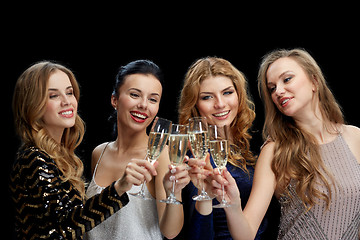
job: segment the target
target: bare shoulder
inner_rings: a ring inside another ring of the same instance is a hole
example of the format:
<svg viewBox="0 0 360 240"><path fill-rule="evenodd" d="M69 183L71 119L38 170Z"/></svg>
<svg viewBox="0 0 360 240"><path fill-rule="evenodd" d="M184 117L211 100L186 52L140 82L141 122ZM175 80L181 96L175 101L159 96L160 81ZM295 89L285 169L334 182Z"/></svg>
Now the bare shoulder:
<svg viewBox="0 0 360 240"><path fill-rule="evenodd" d="M343 129L342 134L344 138L350 149L360 164L360 128L350 125L343 125Z"/></svg>
<svg viewBox="0 0 360 240"><path fill-rule="evenodd" d="M266 162L269 164L270 164L273 158L274 154L275 146L275 142L271 141L268 141L262 146L261 151L259 157L257 161L257 163L261 163Z"/></svg>
<svg viewBox="0 0 360 240"><path fill-rule="evenodd" d="M256 180L256 182L260 182L262 184L271 184L273 188L274 186L275 188L275 180L274 173L271 167L274 156L275 143L272 141L268 141L262 148L260 154L256 163L254 177L254 184Z"/></svg>
<svg viewBox="0 0 360 240"><path fill-rule="evenodd" d="M357 144L359 147L360 141L360 128L356 127L357 126L347 125L343 125L342 130L343 128L342 134L346 141L349 143L351 142Z"/></svg>
<svg viewBox="0 0 360 240"><path fill-rule="evenodd" d="M101 144L94 148L93 153L92 151L92 155L96 155L100 156L101 153L108 144L110 142L105 142Z"/></svg>
<svg viewBox="0 0 360 240"><path fill-rule="evenodd" d="M360 138L360 128L352 125L343 125L343 134L344 134L355 137Z"/></svg>
<svg viewBox="0 0 360 240"><path fill-rule="evenodd" d="M99 159L101 154L104 150L105 148L108 144L108 142L105 142L101 144L94 148L93 153L92 151L91 164L91 168L92 172L93 172L97 163L98 159Z"/></svg>

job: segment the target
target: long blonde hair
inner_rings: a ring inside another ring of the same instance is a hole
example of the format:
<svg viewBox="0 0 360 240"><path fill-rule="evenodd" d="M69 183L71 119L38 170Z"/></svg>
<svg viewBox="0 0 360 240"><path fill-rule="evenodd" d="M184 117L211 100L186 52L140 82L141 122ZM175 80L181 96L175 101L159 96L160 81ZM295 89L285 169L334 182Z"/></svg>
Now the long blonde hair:
<svg viewBox="0 0 360 240"><path fill-rule="evenodd" d="M83 170L83 162L76 156L74 152L76 148L82 141L85 129L85 125L79 115L76 116L75 124L72 128L65 128L60 145L52 138L51 138L44 127L44 123L42 119L45 111L48 97L48 79L57 69L67 74L71 82L75 98L79 101L80 93L79 86L73 73L67 68L59 64L45 61L35 64L26 69L18 79L15 86L12 105L13 109L16 130L22 141L23 145L28 146L34 146L46 152L49 156L53 158L59 168L64 175L64 181L69 180L81 194L83 197L85 194L84 181L82 180Z"/></svg>
<svg viewBox="0 0 360 240"><path fill-rule="evenodd" d="M325 200L328 207L331 199L331 187L334 183L331 175L326 169L319 153L319 147L313 135L298 126L292 118L284 115L277 108L272 100L271 95L267 87L267 80L266 76L269 66L277 60L286 57L293 59L300 65L310 79L315 82L317 89L316 93L319 100L319 108L326 128L335 131L334 124L343 124L344 120L342 112L340 107L326 83L325 79L319 66L309 53L301 49L282 50L276 50L266 55L261 63L258 75L258 85L259 91L265 106L265 121L263 131L263 139L272 139L275 143L274 158L272 162L272 169L275 174L279 190L284 193L288 193L287 187L291 179L297 180L296 192L305 205L309 209L317 203L319 199ZM328 190L328 194L323 193L317 189L317 184L322 184Z"/></svg>
<svg viewBox="0 0 360 240"><path fill-rule="evenodd" d="M200 116L196 104L199 98L200 85L202 81L210 77L219 76L225 76L232 80L238 96L239 103L238 112L230 127L233 138L233 143L241 149L241 156L237 156L237 160L230 156L229 162L236 166L240 167L247 171L246 164L254 165L255 158L250 150L250 144L249 142L251 138L249 131L255 118L254 105L247 90L248 89L247 82L243 74L228 61L222 58L208 57L199 59L190 66L186 74L183 87L181 92L178 111L180 124L187 124L189 119L192 117Z"/></svg>

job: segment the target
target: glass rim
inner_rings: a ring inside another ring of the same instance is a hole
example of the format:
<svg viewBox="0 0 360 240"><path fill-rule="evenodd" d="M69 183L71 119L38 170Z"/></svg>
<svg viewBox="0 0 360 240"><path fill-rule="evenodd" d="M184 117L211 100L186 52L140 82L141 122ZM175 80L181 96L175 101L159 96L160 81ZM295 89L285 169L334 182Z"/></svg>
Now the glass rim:
<svg viewBox="0 0 360 240"><path fill-rule="evenodd" d="M189 118L188 122L189 121L191 121L197 119L201 119L205 120L208 118L204 116L198 116L194 117Z"/></svg>

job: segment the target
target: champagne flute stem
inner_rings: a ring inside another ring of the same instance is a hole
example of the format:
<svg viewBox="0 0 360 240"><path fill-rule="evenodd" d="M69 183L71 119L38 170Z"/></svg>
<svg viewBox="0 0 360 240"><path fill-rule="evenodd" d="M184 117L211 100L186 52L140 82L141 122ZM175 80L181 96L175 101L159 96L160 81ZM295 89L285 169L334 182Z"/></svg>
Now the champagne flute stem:
<svg viewBox="0 0 360 240"><path fill-rule="evenodd" d="M171 194L173 196L175 196L175 181L177 180L174 180L172 185L172 189Z"/></svg>
<svg viewBox="0 0 360 240"><path fill-rule="evenodd" d="M204 193L205 191L205 186L204 179L202 179L200 180L201 190L202 188L201 192ZM202 168L201 166L202 175L203 174L204 170L203 166Z"/></svg>
<svg viewBox="0 0 360 240"><path fill-rule="evenodd" d="M222 183L222 202L224 203L225 202L224 191L224 186Z"/></svg>
<svg viewBox="0 0 360 240"><path fill-rule="evenodd" d="M144 195L145 193L145 189L146 179L142 184L140 192Z"/></svg>
<svg viewBox="0 0 360 240"><path fill-rule="evenodd" d="M146 181L145 179L141 186L141 190L140 191L143 196L145 196L145 187ZM150 159L148 157L148 150L146 153L145 159L150 162Z"/></svg>

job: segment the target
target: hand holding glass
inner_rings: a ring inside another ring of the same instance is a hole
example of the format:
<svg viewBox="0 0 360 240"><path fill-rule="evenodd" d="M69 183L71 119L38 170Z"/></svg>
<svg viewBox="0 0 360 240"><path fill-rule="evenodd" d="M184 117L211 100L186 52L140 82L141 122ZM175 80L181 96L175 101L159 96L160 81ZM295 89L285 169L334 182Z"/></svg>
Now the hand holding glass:
<svg viewBox="0 0 360 240"><path fill-rule="evenodd" d="M185 125L173 124L172 127L171 133L169 139L169 156L172 167L175 167L183 163L186 153L188 142L187 126ZM181 202L175 198L175 186L176 182L174 179L172 187L172 190L168 198L164 200L160 200L160 202L162 202L170 204L181 204Z"/></svg>
<svg viewBox="0 0 360 240"><path fill-rule="evenodd" d="M229 130L228 126L223 126L209 125L209 144L210 152L214 162L218 169L220 174L222 174L224 168L226 168L227 161L228 157L228 144ZM213 206L213 208L221 208L228 207L230 206L226 200L225 201L224 192L224 185L222 185L222 199L221 203L218 204Z"/></svg>
<svg viewBox="0 0 360 240"><path fill-rule="evenodd" d="M156 117L151 128L149 135L147 151L146 158L152 164L157 160L161 153L161 152L166 144L168 138L170 133L172 122L166 119ZM146 181L142 184L140 192L136 193L129 193L134 196L139 197L145 200L151 200L145 196L145 189L144 189Z"/></svg>

